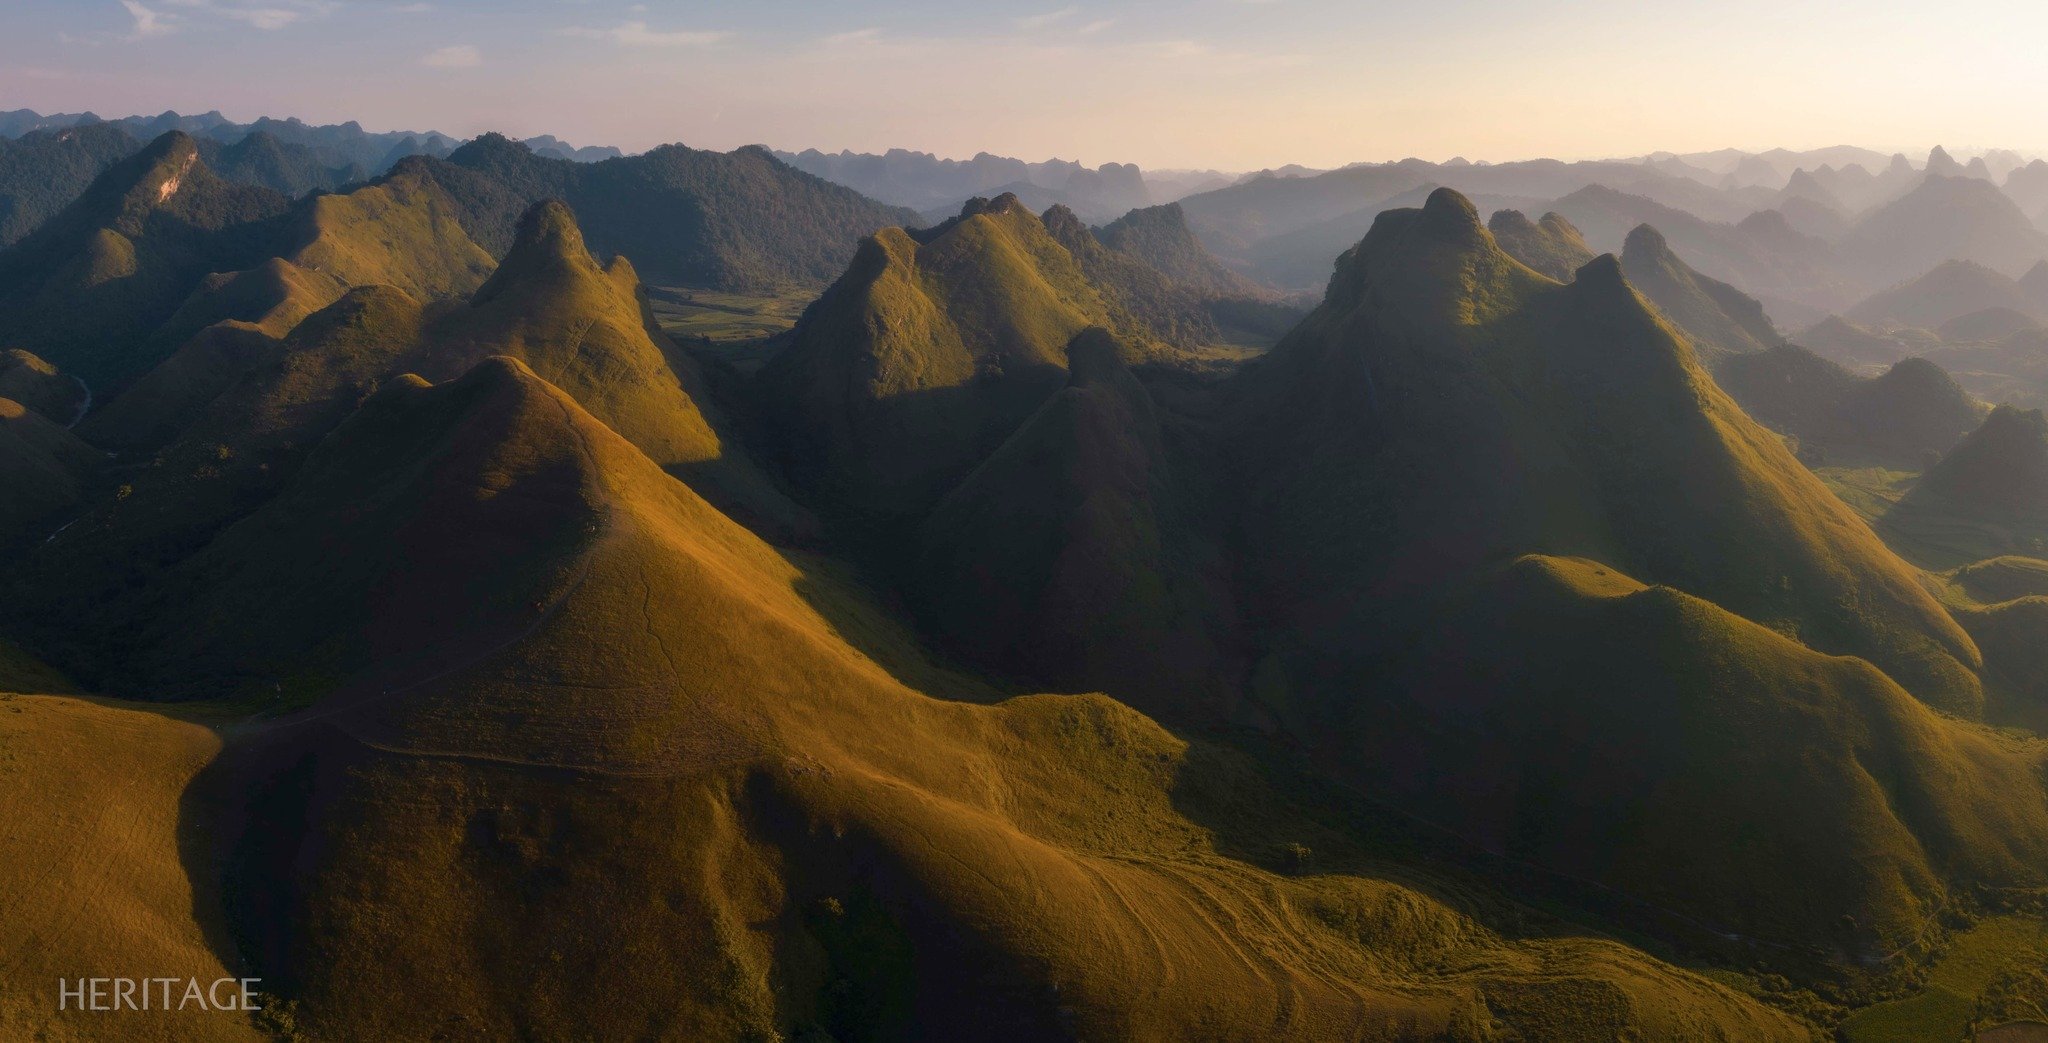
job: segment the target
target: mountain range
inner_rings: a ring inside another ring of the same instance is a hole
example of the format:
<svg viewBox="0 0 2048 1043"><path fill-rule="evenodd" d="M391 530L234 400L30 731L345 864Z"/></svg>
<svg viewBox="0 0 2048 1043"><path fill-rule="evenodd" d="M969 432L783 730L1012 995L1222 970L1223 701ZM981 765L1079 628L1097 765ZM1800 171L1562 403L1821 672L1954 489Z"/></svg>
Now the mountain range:
<svg viewBox="0 0 2048 1043"><path fill-rule="evenodd" d="M97 124L32 131L21 140L86 182L0 251L0 482L0 715L0 776L19 805L0 846L0 1036L105 1032L25 986L135 960L168 973L261 979L261 1016L124 1010L107 1022L132 1038L1283 1039L1815 1040L1916 995L1967 931L2038 921L2048 878L2048 688L2037 681L2048 616L2048 420L1972 397L1966 354L2042 333L2019 208L1988 181L1911 171L1894 197L1816 236L1774 205L1850 205L1828 176L1862 154L1657 157L1642 162L1378 165L1250 181L1096 218L1069 202L972 189L942 220L868 196L753 147L722 154L677 146L583 163L493 134L333 186L273 184L299 142L209 144L180 127L120 152ZM670 335L652 289L677 285L734 308L772 293L809 299L788 331L727 342ZM1961 1027L2018 1020L2047 1000L2018 942ZM1306 263L1261 247L1345 234L1309 290L1256 277ZM902 154L939 200L981 169ZM1781 333L1779 292L1821 314Z"/></svg>

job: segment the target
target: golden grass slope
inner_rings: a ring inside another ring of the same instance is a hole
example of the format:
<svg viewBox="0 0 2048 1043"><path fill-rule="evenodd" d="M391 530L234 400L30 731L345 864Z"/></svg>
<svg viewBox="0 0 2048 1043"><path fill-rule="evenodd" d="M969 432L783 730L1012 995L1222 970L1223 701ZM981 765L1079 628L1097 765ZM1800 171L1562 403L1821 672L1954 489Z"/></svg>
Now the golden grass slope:
<svg viewBox="0 0 2048 1043"><path fill-rule="evenodd" d="M208 933L219 930L218 900L210 880L191 878L179 847L184 789L220 750L221 741L212 729L138 705L43 694L0 694L0 790L9 794L5 822L0 824L0 882L0 1038L48 1040L215 1041L265 1038L242 1012L161 1011L58 1012L57 980L113 976L195 978L205 983L245 974L223 963ZM0 689L19 678L0 671Z"/></svg>
<svg viewBox="0 0 2048 1043"><path fill-rule="evenodd" d="M490 254L470 240L455 216L455 205L439 185L415 172L401 172L346 194L318 194L307 199L293 212L300 244L285 251L282 258L300 267L325 274L349 285L385 284L395 286L420 299L467 295L480 287L496 267Z"/></svg>
<svg viewBox="0 0 2048 1043"><path fill-rule="evenodd" d="M864 241L847 273L805 313L790 344L760 374L766 396L783 410L787 468L837 509L858 516L889 519L924 510L993 449L1066 379L1065 345L1089 326L1115 327L1107 304L1070 255L1014 196L1005 195L984 203L971 203L957 220L918 236L888 228Z"/></svg>
<svg viewBox="0 0 2048 1043"><path fill-rule="evenodd" d="M282 500L229 535L266 568L221 576L221 586L292 584L390 624L375 632L435 647L439 658L382 655L299 715L279 719L228 755L195 792L222 803L229 879L265 880L292 864L291 889L240 888L230 919L265 975L297 999L297 1023L319 1036L386 1038L450 1026L481 1035L769 1038L823 1029L838 1038L1390 1039L1440 1037L1802 1039L1806 1028L1720 987L1602 940L1506 936L1441 900L1373 875L1335 850L1326 875L1288 878L1224 854L1205 816L1235 831L1252 822L1323 842L1325 834L1288 816L1229 755L1179 741L1134 712L1101 697L1028 697L993 706L938 702L908 690L845 643L798 589L815 578L721 515L521 364L501 358L448 385L395 381L338 431ZM326 503L384 504L355 519L360 541L389 548L332 586ZM452 589L483 582L485 616L453 620L437 610ZM525 544L517 573L488 570Z"/></svg>

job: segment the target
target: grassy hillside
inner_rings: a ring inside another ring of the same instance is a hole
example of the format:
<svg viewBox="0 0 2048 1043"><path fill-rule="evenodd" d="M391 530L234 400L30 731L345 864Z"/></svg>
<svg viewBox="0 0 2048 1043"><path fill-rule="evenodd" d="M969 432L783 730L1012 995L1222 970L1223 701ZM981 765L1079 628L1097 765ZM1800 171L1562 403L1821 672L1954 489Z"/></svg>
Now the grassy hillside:
<svg viewBox="0 0 2048 1043"><path fill-rule="evenodd" d="M1193 719L1231 719L1246 666L1226 562L1211 524L1215 493L1200 485L1199 469L1144 387L1119 361L1120 349L1108 331L1091 327L1068 345L1069 381L937 505L918 530L914 586L928 626L945 644L1007 673L1061 690L1102 690L1151 713Z"/></svg>
<svg viewBox="0 0 2048 1043"><path fill-rule="evenodd" d="M0 396L26 405L57 425L68 426L76 422L86 405L86 390L77 382L66 377L41 358L21 348L0 353Z"/></svg>
<svg viewBox="0 0 2048 1043"><path fill-rule="evenodd" d="M1667 320L1692 339L1698 355L1710 362L1723 355L1756 352L1783 342L1760 303L1727 284L1699 274L1673 253L1661 233L1648 225L1640 225L1630 232L1621 259L1622 270L1632 285L1661 311Z"/></svg>
<svg viewBox="0 0 2048 1043"><path fill-rule="evenodd" d="M47 535L47 530L61 523L60 515L81 501L86 483L102 461L98 454L66 430L16 400L0 397L0 482L9 494L0 501L0 550Z"/></svg>
<svg viewBox="0 0 2048 1043"><path fill-rule="evenodd" d="M1770 434L1745 417L1700 368L1687 345L1644 305L1611 262L1596 261L1563 288L1506 257L1459 196L1441 192L1421 211L1392 211L1344 261L1323 306L1247 380L1237 450L1250 508L1245 535L1279 624L1316 632L1362 625L1445 579L1500 555L1539 552L1592 556L1791 633L1825 652L1865 655L1933 704L1967 712L1976 703L1975 650L1899 561Z"/></svg>
<svg viewBox="0 0 2048 1043"><path fill-rule="evenodd" d="M0 255L0 341L28 346L61 370L103 390L135 377L159 360L144 349L146 333L171 316L194 283L209 272L244 269L262 258L259 223L285 210L287 200L272 191L227 183L204 167L193 139L174 131L110 168L67 208Z"/></svg>
<svg viewBox="0 0 2048 1043"><path fill-rule="evenodd" d="M803 315L790 346L759 375L764 398L780 411L783 466L834 510L876 521L906 518L927 508L997 446L1066 380L1066 346L1091 325L1120 330L1110 302L1039 219L1008 195L971 203L960 217L921 236L891 228L865 241L848 271ZM1156 343L1125 341L1136 362L1160 351Z"/></svg>
<svg viewBox="0 0 2048 1043"><path fill-rule="evenodd" d="M1606 1038L1616 1033L1732 1039L1806 1037L1799 1025L1723 988L1600 940L1497 930L1421 890L1370 874L1336 847L1319 875L1285 876L1220 850L1222 829L1236 846L1323 835L1285 813L1233 757L1184 742L1101 697L1029 697L991 706L938 702L905 689L842 641L799 591L812 577L731 523L518 363L494 359L450 385L395 382L342 427L279 502L231 534L237 560L269 565L219 574L202 604L218 608L298 585L292 602L373 619L371 665L306 712L249 732L199 783L227 855L232 935L314 1035L385 1036L425 1023L460 1024L483 1034L803 1035L1040 1038L1049 1031L1129 1037L1397 1038L1513 1031L1548 1038ZM325 548L328 504L365 504L345 533L381 554L336 556ZM288 890L241 887L289 863L306 867ZM453 590L489 612L458 620L433 610ZM493 569L509 553L528 568ZM599 979L618 990L594 1004ZM1215 924L1247 925L1226 940Z"/></svg>
<svg viewBox="0 0 2048 1043"><path fill-rule="evenodd" d="M1877 377L1862 377L1799 346L1784 345L1764 351L1723 357L1714 367L1715 380L1756 420L1797 440L1797 455L1812 466L1875 467L1919 471L1953 447L1979 425L1987 408L1973 399L1941 368L1923 359L1903 359Z"/></svg>
<svg viewBox="0 0 2048 1043"><path fill-rule="evenodd" d="M1532 221L1519 210L1495 211L1487 225L1502 250L1532 269L1561 282L1567 281L1595 255L1575 226L1556 212L1546 212L1539 221Z"/></svg>

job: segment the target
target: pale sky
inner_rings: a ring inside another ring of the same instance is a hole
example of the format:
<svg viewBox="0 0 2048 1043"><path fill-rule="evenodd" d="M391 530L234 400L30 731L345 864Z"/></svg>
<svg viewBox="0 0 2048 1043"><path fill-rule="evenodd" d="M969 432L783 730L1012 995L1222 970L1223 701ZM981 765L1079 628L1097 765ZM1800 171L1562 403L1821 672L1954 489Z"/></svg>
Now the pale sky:
<svg viewBox="0 0 2048 1043"><path fill-rule="evenodd" d="M1232 170L1399 159L1593 157L1676 151L1855 144L1919 154L1931 144L2047 151L2048 5L2014 0L1929 4L1895 0L1530 0L1428 0L1390 4L1313 0L1045 0L1000 6L945 0L622 2L603 0L0 0L0 107L110 115L218 109L237 121L271 115L469 136L488 129L638 150L667 141L723 150L745 144L873 151L899 146L962 158L977 152Z"/></svg>

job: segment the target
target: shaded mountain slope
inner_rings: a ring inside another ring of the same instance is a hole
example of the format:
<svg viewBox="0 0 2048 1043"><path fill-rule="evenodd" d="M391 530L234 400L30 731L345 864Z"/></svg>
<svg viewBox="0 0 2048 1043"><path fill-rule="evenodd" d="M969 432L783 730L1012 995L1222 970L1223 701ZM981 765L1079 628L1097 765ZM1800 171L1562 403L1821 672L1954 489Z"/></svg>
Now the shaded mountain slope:
<svg viewBox="0 0 2048 1043"><path fill-rule="evenodd" d="M805 574L674 482L569 400L510 360L492 360L446 386L394 381L337 431L282 498L227 536L198 596L208 609L275 598L369 620L376 665L309 710L246 736L200 783L227 852L232 935L315 1035L385 1036L430 1017L492 1035L583 1033L708 1037L771 1033L1036 1039L1053 1034L1294 1038L1472 1035L1494 1019L1533 1035L1638 1033L1713 1038L1798 1038L1801 1028L1725 990L1594 940L1505 938L1405 886L1340 871L1290 880L1224 854L1182 806L1231 823L1294 823L1229 757L1182 741L1101 697L1030 697L991 707L936 702L907 691L847 646L795 590ZM1263 925L1249 945L1215 935L1216 916ZM349 510L351 555L326 546L334 509ZM456 590L483 612L457 621L432 608ZM289 888L237 887L291 864Z"/></svg>
<svg viewBox="0 0 2048 1043"><path fill-rule="evenodd" d="M1673 253L1663 236L1649 225L1641 225L1630 232L1620 262L1629 283L1657 307L1670 322L1692 338L1701 358L1711 361L1716 356L1760 351L1783 342L1760 303L1730 285L1699 274Z"/></svg>
<svg viewBox="0 0 2048 1043"><path fill-rule="evenodd" d="M1532 221L1519 210L1502 210L1494 212L1487 225L1503 251L1529 267L1560 282L1569 281L1578 270L1596 256L1574 225L1556 212L1546 212L1539 221Z"/></svg>
<svg viewBox="0 0 2048 1043"><path fill-rule="evenodd" d="M27 406L60 426L68 426L75 423L87 404L85 389L39 357L28 351L14 349L0 353L0 398L8 398Z"/></svg>
<svg viewBox="0 0 2048 1043"><path fill-rule="evenodd" d="M1090 325L1119 329L1110 305L1072 256L1014 196L971 203L957 219L920 236L890 228L865 241L846 274L804 313L789 346L759 374L765 400L780 410L783 465L834 510L875 521L906 518L929 507L1015 430L1046 398L1066 383L1066 344ZM1127 348L1149 358L1155 347L1126 341Z"/></svg>
<svg viewBox="0 0 2048 1043"><path fill-rule="evenodd" d="M1923 359L1903 359L1876 377L1861 377L1799 346L1783 345L1766 351L1725 357L1713 368L1716 381L1752 417L1775 430L1799 439L1798 455L1814 466L1877 466L1917 471L1956 445L1980 424L1985 410L1940 367Z"/></svg>
<svg viewBox="0 0 2048 1043"><path fill-rule="evenodd" d="M1069 381L936 506L917 532L916 583L923 616L942 641L1006 672L1061 689L1106 691L1149 712L1180 718L1231 719L1245 668L1226 561L1206 519L1214 513L1214 493L1196 485L1184 460L1186 436L1171 436L1152 397L1119 361L1119 349L1108 331L1091 327L1068 345Z"/></svg>
<svg viewBox="0 0 2048 1043"><path fill-rule="evenodd" d="M1343 263L1323 306L1276 350L1246 388L1242 464L1252 515L1245 535L1262 559L1266 598L1297 628L1355 627L1372 605L1391 606L1504 552L1591 555L1801 635L1822 651L1866 655L1931 703L1966 710L1975 702L1975 651L1898 560L1773 437L1741 414L1607 261L1596 261L1562 289L1503 254L1461 198L1445 191L1420 211L1393 211ZM1371 519L1370 524L1338 526L1343 517Z"/></svg>
<svg viewBox="0 0 2048 1043"><path fill-rule="evenodd" d="M1845 262L1858 270L1867 281L1880 285L1912 277L1946 261L1971 261L2002 272L2019 273L2048 257L2048 237L1995 185L1976 178L1929 175L1903 196L1860 217L1843 241Z"/></svg>
<svg viewBox="0 0 2048 1043"><path fill-rule="evenodd" d="M1794 336L1795 342L1833 361L1852 366L1885 365L1901 360L1906 353L1904 345L1890 337L1882 336L1835 315L1830 316Z"/></svg>
<svg viewBox="0 0 2048 1043"><path fill-rule="evenodd" d="M1905 509L1932 510L1976 520L2011 523L2036 529L2048 529L2048 422L2040 411L1999 407L1976 429L1924 475L1900 506Z"/></svg>
<svg viewBox="0 0 2048 1043"><path fill-rule="evenodd" d="M1422 815L1515 857L1542 862L1767 941L1875 956L1911 940L1946 899L1948 879L2037 881L2048 829L2038 750L2016 747L1988 729L1937 716L1864 661L1820 655L1784 636L1668 587L1651 587L1585 559L1524 558L1454 601L1447 625L1392 659L1403 696L1359 708L1350 770ZM1510 691L1494 679L1517 677Z"/></svg>
<svg viewBox="0 0 2048 1043"><path fill-rule="evenodd" d="M0 339L23 345L96 388L122 383L158 360L138 352L137 331L150 331L171 315L197 280L209 272L245 269L264 257L260 221L285 211L287 200L272 191L227 183L205 167L191 138L172 132L106 171L81 197L31 235L0 254Z"/></svg>
<svg viewBox="0 0 2048 1043"><path fill-rule="evenodd" d="M1106 247L1138 258L1180 286L1213 297L1264 298L1272 292L1223 266L1194 235L1178 202L1164 205L1132 210L1099 230L1098 237Z"/></svg>
<svg viewBox="0 0 2048 1043"><path fill-rule="evenodd" d="M625 254L653 283L753 290L824 285L841 273L861 238L885 226L917 224L915 212L887 206L783 164L759 146L719 154L670 144L637 156L587 163L544 157L499 135L488 133L464 145L444 161L424 157L406 160L393 170L438 182L457 202L464 229L484 248L496 254L510 247L518 217L534 204L549 198L564 200L579 216L594 250L602 256Z"/></svg>
<svg viewBox="0 0 2048 1043"><path fill-rule="evenodd" d="M0 551L42 538L62 521L60 515L83 500L85 482L103 459L87 445L39 413L14 400L0 397L0 485L7 493L0 497Z"/></svg>
<svg viewBox="0 0 2048 1043"><path fill-rule="evenodd" d="M0 138L0 248L18 241L74 201L92 182L114 164L133 153L140 144L121 130L101 123L79 127L35 132L14 140Z"/></svg>
<svg viewBox="0 0 2048 1043"><path fill-rule="evenodd" d="M1194 348L1221 341L1221 332L1209 311L1204 293L1175 281L1139 257L1107 246L1071 210L1057 205L1042 214L1045 231L1068 252L1086 280L1100 293L1114 325L1134 335L1154 337L1180 348Z"/></svg>
<svg viewBox="0 0 2048 1043"><path fill-rule="evenodd" d="M2040 303L2030 299L2013 279L1973 260L1951 260L1940 263L1915 278L1875 294L1844 314L1849 320L1864 324L1887 322L1934 329L1960 317L1989 308L2004 308L2038 318L2042 314Z"/></svg>

